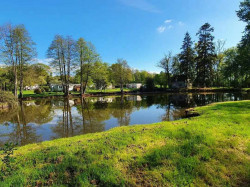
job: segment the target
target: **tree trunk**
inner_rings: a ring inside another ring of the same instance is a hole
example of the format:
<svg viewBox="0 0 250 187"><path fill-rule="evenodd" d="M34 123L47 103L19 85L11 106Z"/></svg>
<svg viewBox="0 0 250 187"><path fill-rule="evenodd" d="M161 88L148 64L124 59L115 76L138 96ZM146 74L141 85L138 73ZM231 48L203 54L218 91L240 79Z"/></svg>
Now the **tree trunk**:
<svg viewBox="0 0 250 187"><path fill-rule="evenodd" d="M120 88L122 95L124 92L123 88L123 84L122 85L121 83Z"/></svg>
<svg viewBox="0 0 250 187"><path fill-rule="evenodd" d="M83 86L83 63L81 59L81 63L80 66L81 64L80 72L81 70L80 75L80 85L81 83L80 89L81 95L82 97L84 93ZM80 58L81 58L81 57L80 56Z"/></svg>

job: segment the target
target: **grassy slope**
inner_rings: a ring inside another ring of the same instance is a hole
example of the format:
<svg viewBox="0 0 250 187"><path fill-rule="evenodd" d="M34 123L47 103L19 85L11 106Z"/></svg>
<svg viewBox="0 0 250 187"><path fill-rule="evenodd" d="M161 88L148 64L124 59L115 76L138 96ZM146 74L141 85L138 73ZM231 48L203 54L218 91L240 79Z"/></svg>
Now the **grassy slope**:
<svg viewBox="0 0 250 187"><path fill-rule="evenodd" d="M164 122L151 125L141 125L117 128L101 133L91 134L65 139L60 139L21 147L15 152L16 162L13 166L15 170L11 176L5 178L4 182L0 182L0 186L9 185L37 185L41 184L45 185L52 184L56 186L62 184L76 186L80 185L84 186L88 186L97 184L103 186L137 186L141 185L145 186L150 185L159 186L188 185L192 184L196 186L212 185L213 186L247 186L250 181L250 171L249 167L250 159L250 101L242 101L238 102L230 102L211 105L195 109L202 115L191 119L186 119L170 122ZM2 164L0 161L0 168Z"/></svg>

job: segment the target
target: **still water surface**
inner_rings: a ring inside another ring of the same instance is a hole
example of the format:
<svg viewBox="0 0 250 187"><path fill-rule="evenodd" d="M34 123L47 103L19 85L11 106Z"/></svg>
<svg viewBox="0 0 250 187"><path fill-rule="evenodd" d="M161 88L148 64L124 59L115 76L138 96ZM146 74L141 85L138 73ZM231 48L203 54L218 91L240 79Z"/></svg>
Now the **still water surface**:
<svg viewBox="0 0 250 187"><path fill-rule="evenodd" d="M164 121L168 121L180 119L184 116L185 109L192 107L206 105L213 102L250 99L250 94L236 93L205 93L200 94L169 94L147 95L116 96L112 97L93 97L82 99L78 98L66 99L40 99L29 101L23 101L17 109L6 112L0 112L0 146L6 142L14 142L22 145L65 137L69 137L77 135L105 131L114 127L125 126L139 124L147 124Z"/></svg>

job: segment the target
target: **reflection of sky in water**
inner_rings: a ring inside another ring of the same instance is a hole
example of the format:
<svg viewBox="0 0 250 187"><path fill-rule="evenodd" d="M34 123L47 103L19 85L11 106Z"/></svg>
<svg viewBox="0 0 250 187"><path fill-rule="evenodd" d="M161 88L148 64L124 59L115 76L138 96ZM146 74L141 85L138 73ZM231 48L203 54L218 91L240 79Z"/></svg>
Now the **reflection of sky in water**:
<svg viewBox="0 0 250 187"><path fill-rule="evenodd" d="M235 100L248 99L250 98L249 94L245 96L230 93L226 94L208 94L179 95L181 94L168 95L132 96L125 97L123 104L120 97L111 97L89 98L86 99L87 105L84 105L84 122L83 122L81 102L72 99L68 103L61 100L43 100L37 103L33 101L24 102L24 111L35 112L32 119L25 119L27 124L22 123L22 114L19 113L20 123L18 132L17 117L17 113L11 118L7 115L0 116L0 145L7 141L15 141L17 140L23 144L48 140L62 137L66 137L83 134L104 131L118 126L156 123L165 120L173 120L180 119L183 115L185 108L204 105L213 102ZM68 124L66 118L62 118L68 115ZM5 125L4 121L5 119L8 125ZM39 124L34 122L41 120ZM23 137L25 133L27 137ZM41 112L41 118L39 115ZM43 103L42 101L47 101Z"/></svg>

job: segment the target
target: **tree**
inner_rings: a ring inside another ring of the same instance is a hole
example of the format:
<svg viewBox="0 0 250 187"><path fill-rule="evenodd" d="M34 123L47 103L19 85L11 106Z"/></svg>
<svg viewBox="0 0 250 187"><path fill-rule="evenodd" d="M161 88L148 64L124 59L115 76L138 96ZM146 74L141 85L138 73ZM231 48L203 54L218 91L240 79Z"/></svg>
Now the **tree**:
<svg viewBox="0 0 250 187"><path fill-rule="evenodd" d="M150 91L154 90L155 86L155 83L153 78L149 77L147 77L146 80L146 89Z"/></svg>
<svg viewBox="0 0 250 187"><path fill-rule="evenodd" d="M184 77L186 82L190 81L193 82L195 76L194 70L195 66L194 65L195 53L193 47L192 48L193 43L191 38L188 32L185 35L181 49L182 50L179 57L180 63L180 72Z"/></svg>
<svg viewBox="0 0 250 187"><path fill-rule="evenodd" d="M217 40L217 42L215 44L215 49L216 57L214 67L216 77L215 84L217 86L221 86L222 84L222 66L224 55L224 51L225 51L224 47L225 45L225 41L223 40Z"/></svg>
<svg viewBox="0 0 250 187"><path fill-rule="evenodd" d="M67 71L65 75L66 83L66 90L65 95L68 96L69 94L69 87L71 74L71 70L74 69L75 65L76 51L76 44L74 40L69 36L67 36L65 40L66 50L65 49L66 53L66 65Z"/></svg>
<svg viewBox="0 0 250 187"><path fill-rule="evenodd" d="M19 85L19 97L22 98L23 96L23 83L25 67L29 63L31 62L36 55L36 52L34 47L35 43L32 40L28 32L24 26L25 25L19 25L15 28L14 33L15 52L15 55L18 60L19 82L20 80Z"/></svg>
<svg viewBox="0 0 250 187"><path fill-rule="evenodd" d="M181 74L181 64L179 60L180 56L179 58L180 54L178 54L172 57L172 64L170 65L172 65L171 69L173 76L180 76Z"/></svg>
<svg viewBox="0 0 250 187"><path fill-rule="evenodd" d="M12 24L9 24L2 26L0 29L1 52L1 56L3 60L6 64L11 66L12 68L13 75L14 79L14 88L13 92L15 97L17 98L17 69L18 59L19 58L15 57L15 51L14 34L15 26L11 25Z"/></svg>
<svg viewBox="0 0 250 187"><path fill-rule="evenodd" d="M93 81L94 82L97 89L102 89L100 90L106 89L107 85L108 87L109 81L109 76L108 65L107 63L103 63L98 61L96 62L95 62L93 67L94 67L92 72L92 76L91 77Z"/></svg>
<svg viewBox="0 0 250 187"><path fill-rule="evenodd" d="M155 82L158 86L159 84L161 88L165 85L166 81L166 77L164 72L160 72L160 73L155 75L154 80L155 78Z"/></svg>
<svg viewBox="0 0 250 187"><path fill-rule="evenodd" d="M10 78L9 68L7 67L1 68L0 66L0 90L5 91L7 91L7 84L9 84L10 80L11 76Z"/></svg>
<svg viewBox="0 0 250 187"><path fill-rule="evenodd" d="M56 35L49 48L48 47L47 55L51 60L50 65L56 69L59 73L62 85L63 85L65 97L69 95L69 86L71 74L71 71L75 66L76 51L75 42L69 35L65 39L64 37L60 35Z"/></svg>
<svg viewBox="0 0 250 187"><path fill-rule="evenodd" d="M238 55L236 60L237 60L240 65L241 73L244 79L244 85L246 86L250 86L250 60L249 62L250 56L250 2L249 0L245 0L240 3L240 8L238 12L237 10L237 14L241 21L246 22L247 25L246 26L243 34L244 34L239 44L238 45Z"/></svg>
<svg viewBox="0 0 250 187"><path fill-rule="evenodd" d="M94 46L91 42L89 42L87 43L86 54L86 60L85 77L85 81L84 79L85 84L83 88L83 93L85 93L89 80L91 76L93 64L98 61L99 61L99 55L96 51L95 47Z"/></svg>
<svg viewBox="0 0 250 187"><path fill-rule="evenodd" d="M126 60L121 59L117 59L117 61L116 63L111 65L112 79L113 79L114 83L119 85L120 87L121 92L123 93L123 88L124 84L125 84L132 80L132 72Z"/></svg>
<svg viewBox="0 0 250 187"><path fill-rule="evenodd" d="M229 48L231 49L227 49L224 53L223 65L222 72L223 70L224 82L225 80L228 86L232 86L236 87L239 86L240 74L240 70L238 62L236 59L238 54L238 49L236 48Z"/></svg>
<svg viewBox="0 0 250 187"><path fill-rule="evenodd" d="M1 48L2 55L1 55L6 63L6 64L11 65L13 70L14 84L14 94L17 98L17 82L19 78L19 89L20 93L19 96L21 99L23 95L22 91L23 89L23 85L24 73L26 69L27 64L29 64L33 59L36 55L36 52L34 47L35 43L32 40L28 32L24 26L25 25L21 25L13 26L9 24L2 27L1 32L2 43Z"/></svg>
<svg viewBox="0 0 250 187"><path fill-rule="evenodd" d="M62 84L64 89L64 94L65 92L66 74L66 67L65 50L65 44L63 36L59 35L56 35L54 38L47 51L47 56L50 60L51 58L50 65L59 73L61 84Z"/></svg>
<svg viewBox="0 0 250 187"><path fill-rule="evenodd" d="M196 61L197 62L196 67L197 76L196 78L196 82L198 86L205 87L211 86L213 82L213 72L214 74L213 67L215 60L216 55L215 52L215 47L213 42L214 38L212 34L213 31L214 33L214 28L208 23L203 24L200 29L196 35L198 35L199 39L198 43L196 47L197 54Z"/></svg>
<svg viewBox="0 0 250 187"><path fill-rule="evenodd" d="M84 93L83 76L84 72L83 69L84 63L86 60L87 49L87 45L84 39L83 38L79 38L76 45L77 57L79 63L80 69L80 77L81 91L81 95L85 94Z"/></svg>
<svg viewBox="0 0 250 187"><path fill-rule="evenodd" d="M156 65L159 67L163 69L164 70L167 82L167 86L169 89L170 85L170 75L172 63L172 53L170 52Z"/></svg>
<svg viewBox="0 0 250 187"><path fill-rule="evenodd" d="M41 85L46 85L48 82L50 75L50 71L51 73L50 67L44 64L40 63L36 63L26 67L26 69L24 73L24 85L27 86L32 86L36 84Z"/></svg>

